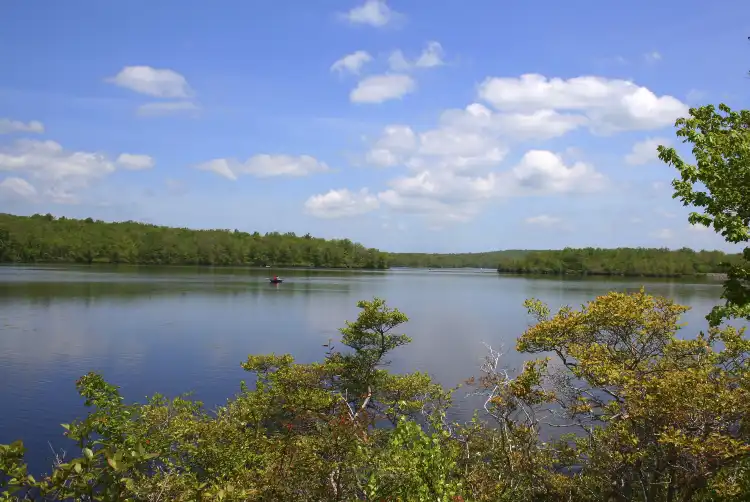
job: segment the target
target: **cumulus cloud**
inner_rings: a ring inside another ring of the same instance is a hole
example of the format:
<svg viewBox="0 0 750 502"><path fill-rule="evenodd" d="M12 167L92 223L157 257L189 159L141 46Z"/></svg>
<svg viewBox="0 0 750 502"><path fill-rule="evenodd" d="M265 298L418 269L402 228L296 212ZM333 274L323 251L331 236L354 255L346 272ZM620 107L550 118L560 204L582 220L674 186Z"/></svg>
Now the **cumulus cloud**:
<svg viewBox="0 0 750 502"><path fill-rule="evenodd" d="M27 124L21 121L13 120L6 118L0 118L0 134L6 134L19 132L30 133L44 133L44 127L42 123L38 121L29 121Z"/></svg>
<svg viewBox="0 0 750 502"><path fill-rule="evenodd" d="M378 194L379 200L387 207L400 211L427 215L454 221L467 221L479 213L484 202L492 199L525 196L593 192L603 189L607 179L587 164L579 163L567 167L559 155L549 151L533 150L526 153L516 166L506 171L494 171L484 174L468 174L452 165L432 166L413 175L399 177L389 181L389 189Z"/></svg>
<svg viewBox="0 0 750 502"><path fill-rule="evenodd" d="M260 154L252 157L243 162L232 159L221 158L212 160L196 166L200 170L210 171L231 180L236 180L239 175L246 174L261 178L281 176L294 177L300 177L330 170L327 164L307 155L297 156Z"/></svg>
<svg viewBox="0 0 750 502"><path fill-rule="evenodd" d="M392 125L385 128L382 135L365 155L367 163L382 166L404 165L414 170L435 168L469 172L481 168L496 166L504 160L508 150L508 141L542 140L561 136L585 123L586 118L560 114L549 109L526 114L520 113L502 114L493 112L483 105L474 103L463 109L448 110L442 114L437 127L417 134L406 125Z"/></svg>
<svg viewBox="0 0 750 502"><path fill-rule="evenodd" d="M367 77L359 82L356 88L351 91L350 96L350 101L357 103L381 103L389 100L400 99L407 94L413 92L416 88L416 83L413 78L407 75L399 74L385 74Z"/></svg>
<svg viewBox="0 0 750 502"><path fill-rule="evenodd" d="M413 61L409 61L401 50L395 50L390 55L388 61L391 70L399 72L407 71L416 68L430 68L444 65L444 51L442 45L436 41L429 41L420 55Z"/></svg>
<svg viewBox="0 0 750 502"><path fill-rule="evenodd" d="M137 154L121 153L116 160L116 164L124 169L133 170L140 170L152 168L155 164L155 162L153 158L147 155Z"/></svg>
<svg viewBox="0 0 750 502"><path fill-rule="evenodd" d="M115 85L146 95L163 98L186 98L192 96L193 92L184 76L172 69L159 69L148 66L126 66L116 75L105 80Z"/></svg>
<svg viewBox="0 0 750 502"><path fill-rule="evenodd" d="M658 157L657 147L660 145L670 146L671 142L668 138L656 137L654 138L649 138L635 143L632 148L631 152L625 156L625 162L630 165L642 165L657 161Z"/></svg>
<svg viewBox="0 0 750 502"><path fill-rule="evenodd" d="M376 27L383 27L404 16L394 11L386 4L385 0L366 0L363 4L353 8L349 11L341 16L344 19L353 24L364 24Z"/></svg>
<svg viewBox="0 0 750 502"><path fill-rule="evenodd" d="M520 161L509 173L510 180L508 184L511 190L508 195L572 193L589 193L598 191L604 188L607 181L605 176L597 171L591 166L581 162L577 162L570 166L565 165L561 156L552 152L544 150L531 150L524 154Z"/></svg>
<svg viewBox="0 0 750 502"><path fill-rule="evenodd" d="M417 67L429 68L444 65L443 56L443 49L440 43L435 41L428 42L426 47L415 63Z"/></svg>
<svg viewBox="0 0 750 502"><path fill-rule="evenodd" d="M0 184L0 200L5 199L20 199L29 200L35 198L37 194L37 189L27 181L21 178L15 177L7 177Z"/></svg>
<svg viewBox="0 0 750 502"><path fill-rule="evenodd" d="M60 144L52 141L20 140L8 147L0 149L0 171L18 173L34 180L37 187L45 197L55 202L70 203L77 201L76 191L87 187L94 181L102 178L115 171L116 165L102 153L65 150Z"/></svg>
<svg viewBox="0 0 750 502"><path fill-rule="evenodd" d="M193 102L189 101L176 101L174 102L153 102L140 105L137 110L137 114L143 116L161 116L177 114L194 114L199 110L199 106Z"/></svg>
<svg viewBox="0 0 750 502"><path fill-rule="evenodd" d="M307 213L320 218L337 218L346 217L364 214L379 208L379 202L377 197L369 193L368 189L364 188L357 192L353 192L347 189L331 190L324 194L312 195L305 203L305 209Z"/></svg>
<svg viewBox="0 0 750 502"><path fill-rule="evenodd" d="M415 149L417 145L417 136L410 127L401 125L390 125L385 128L382 135L374 144L371 149L366 155L366 159L368 163L384 167L391 167L404 163L406 159Z"/></svg>
<svg viewBox="0 0 750 502"><path fill-rule="evenodd" d="M479 96L498 110L506 112L531 112L540 110L573 111L588 119L588 126L594 132L605 134L629 130L648 130L672 125L676 119L687 114L688 106L672 96L658 96L646 87L639 86L630 81L593 76L584 76L568 79L550 78L537 74L526 74L517 78L507 77L488 78L480 85Z"/></svg>
<svg viewBox="0 0 750 502"><path fill-rule="evenodd" d="M372 60L372 57L367 51L360 50L343 57L332 64L330 70L334 72L343 73L347 72L353 74L359 74L363 66Z"/></svg>
<svg viewBox="0 0 750 502"><path fill-rule="evenodd" d="M388 59L388 63L391 70L398 72L408 71L413 66L407 59L401 50L394 50L390 55Z"/></svg>

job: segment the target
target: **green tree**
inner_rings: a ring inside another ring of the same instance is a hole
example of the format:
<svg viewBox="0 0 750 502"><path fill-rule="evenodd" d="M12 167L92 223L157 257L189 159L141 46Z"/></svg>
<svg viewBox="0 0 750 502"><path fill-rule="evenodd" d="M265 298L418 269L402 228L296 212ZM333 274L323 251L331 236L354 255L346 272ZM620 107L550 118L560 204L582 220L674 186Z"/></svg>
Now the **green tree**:
<svg viewBox="0 0 750 502"><path fill-rule="evenodd" d="M518 339L517 349L522 352L551 353L557 358L556 370L542 360L531 366L508 388L512 396L536 407L543 402L549 402L550 424L575 427L580 434L554 445L558 462L581 467L577 500L659 501L718 500L741 494L747 478L742 474L750 457L750 432L746 426L750 410L750 342L743 338L744 330L712 328L693 339L678 338L679 318L688 308L664 298L653 297L643 291L634 294L610 293L593 300L578 311L565 307L552 317L547 306L534 299L525 303L537 322ZM504 408L515 401L501 398L496 406Z"/></svg>
<svg viewBox="0 0 750 502"><path fill-rule="evenodd" d="M674 148L658 147L659 159L678 170L680 178L673 180L674 193L673 198L678 198L687 206L692 206L697 209L688 216L690 224L711 227L731 243L749 242L750 236L750 110L733 111L722 103L717 111L712 105L689 109L689 117L676 120L677 135L683 142L691 144L695 165L683 160ZM743 260L730 266L722 297L726 304L715 307L707 317L712 326L719 325L724 319L739 318L750 319L750 247L746 247L742 254Z"/></svg>

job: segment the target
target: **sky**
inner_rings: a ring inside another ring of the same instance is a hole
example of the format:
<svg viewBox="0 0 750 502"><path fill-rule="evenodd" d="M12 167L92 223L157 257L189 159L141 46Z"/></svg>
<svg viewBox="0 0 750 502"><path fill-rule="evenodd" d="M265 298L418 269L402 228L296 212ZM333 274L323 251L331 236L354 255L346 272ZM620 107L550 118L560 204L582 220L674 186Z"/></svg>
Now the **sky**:
<svg viewBox="0 0 750 502"><path fill-rule="evenodd" d="M690 107L724 102L734 108L748 108L750 56L750 2L686 0L612 2L568 1L282 0L278 1L118 0L5 0L0 9L0 212L139 221L171 226L307 233L326 238L347 238L388 251L440 252L633 246L735 250L712 231L686 222L690 210L673 198L670 183L677 171L657 160L656 146L665 143L689 155L689 148L676 138L674 124Z"/></svg>

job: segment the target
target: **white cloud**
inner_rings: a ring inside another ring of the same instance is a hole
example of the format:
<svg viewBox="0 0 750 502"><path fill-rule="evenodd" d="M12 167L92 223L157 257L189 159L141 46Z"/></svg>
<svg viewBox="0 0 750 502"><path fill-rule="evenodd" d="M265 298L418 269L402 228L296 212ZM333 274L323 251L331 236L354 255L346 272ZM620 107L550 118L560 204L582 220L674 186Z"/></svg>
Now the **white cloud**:
<svg viewBox="0 0 750 502"><path fill-rule="evenodd" d="M587 193L599 191L605 187L607 182L606 177L587 164L578 161L571 166L566 166L561 156L552 152L544 150L530 150L523 156L521 160L510 172L510 181L505 188L510 188L509 195L523 195L569 193Z"/></svg>
<svg viewBox="0 0 750 502"><path fill-rule="evenodd" d="M652 237L659 238L657 239L669 240L673 238L674 234L673 230L667 228L663 228L651 233Z"/></svg>
<svg viewBox="0 0 750 502"><path fill-rule="evenodd" d="M508 150L507 143L512 141L548 139L562 135L578 127L585 122L585 118L559 114L548 109L524 115L520 113L504 114L494 113L483 105L474 103L464 109L448 110L443 113L438 127L418 134L416 143L413 131L406 126L390 126L385 129L382 136L365 156L367 162L382 166L405 165L415 171L430 167L460 171L467 171L497 165L503 160ZM406 144L395 145L392 140L397 131L409 139Z"/></svg>
<svg viewBox="0 0 750 502"><path fill-rule="evenodd" d="M713 230L709 227L702 225L698 224L694 225L690 224L687 226L687 230L694 233L701 234L705 234Z"/></svg>
<svg viewBox="0 0 750 502"><path fill-rule="evenodd" d="M353 8L341 17L353 24L365 24L376 27L382 27L392 22L396 19L402 17L402 15L390 9L384 0L365 0L364 4Z"/></svg>
<svg viewBox="0 0 750 502"><path fill-rule="evenodd" d="M367 51L360 50L353 53L349 54L334 62L330 69L332 71L340 73L348 72L354 74L358 74L363 66L372 60L372 57Z"/></svg>
<svg viewBox="0 0 750 502"><path fill-rule="evenodd" d="M116 160L117 165L125 169L132 170L139 170L152 168L155 164L155 162L153 158L148 155L121 153Z"/></svg>
<svg viewBox="0 0 750 502"><path fill-rule="evenodd" d="M480 212L484 203L494 199L521 196L593 192L602 189L606 184L606 178L591 167L582 163L566 166L559 155L546 151L533 150L526 153L519 164L507 171L475 175L464 173L454 165L434 165L411 176L398 177L389 182L390 188L377 195L383 206L399 211L425 215L439 220L460 221L470 220Z"/></svg>
<svg viewBox="0 0 750 502"><path fill-rule="evenodd" d="M299 177L305 176L315 173L328 171L329 167L324 163L319 161L313 157L306 155L297 156L260 154L249 158L244 162L226 158L215 159L196 166L200 170L210 171L232 180L236 180L238 175L245 174L261 178L278 176Z"/></svg>
<svg viewBox="0 0 750 502"><path fill-rule="evenodd" d="M662 145L669 146L671 143L670 139L659 137L645 139L634 144L630 153L625 156L625 162L630 165L641 165L653 162L658 161L658 157L657 146Z"/></svg>
<svg viewBox="0 0 750 502"><path fill-rule="evenodd" d="M562 222L561 218L552 216L545 214L541 214L541 215L530 217L524 219L524 223L531 225L545 226L552 226L560 224Z"/></svg>
<svg viewBox="0 0 750 502"><path fill-rule="evenodd" d="M237 176L232 168L229 164L240 164L237 162L222 158L220 159L215 159L201 164L197 166L197 169L213 172L230 180L236 180Z"/></svg>
<svg viewBox="0 0 750 502"><path fill-rule="evenodd" d="M38 121L31 121L27 123L6 118L0 118L0 134L6 134L18 132L35 133L44 133L44 127L42 123Z"/></svg>
<svg viewBox="0 0 750 502"><path fill-rule="evenodd" d="M368 163L384 167L389 167L403 164L409 154L413 153L417 145L417 136L410 127L401 125L390 125L385 128L382 135L375 143L372 148L366 155L366 159Z"/></svg>
<svg viewBox="0 0 750 502"><path fill-rule="evenodd" d="M386 74L367 77L359 82L356 88L351 91L350 96L350 101L358 103L381 103L390 100L399 99L416 89L416 82L410 76L401 74Z"/></svg>
<svg viewBox="0 0 750 502"><path fill-rule="evenodd" d="M593 76L582 76L565 80L558 78L549 79L540 74L526 74L516 78L488 78L480 85L479 96L500 111L509 112L530 112L542 110L558 110L576 111L588 119L588 126L594 132L605 134L621 131L655 129L672 125L676 119L687 114L688 106L672 96L658 96L645 87L639 86L630 81Z"/></svg>
<svg viewBox="0 0 750 502"><path fill-rule="evenodd" d="M0 170L22 174L32 178L45 196L55 202L68 203L77 201L76 191L87 187L93 182L115 171L115 163L100 153L77 151L67 151L60 144L53 141L19 140L14 144L0 150Z"/></svg>
<svg viewBox="0 0 750 502"><path fill-rule="evenodd" d="M194 102L188 101L177 101L175 102L157 102L147 103L139 106L137 110L138 115L145 116L161 116L173 114L188 113L195 113L200 109Z"/></svg>
<svg viewBox="0 0 750 502"><path fill-rule="evenodd" d="M401 50L394 50L390 55L388 60L389 66L392 70L397 72L406 71L410 69L412 65L406 58Z"/></svg>
<svg viewBox="0 0 750 502"><path fill-rule="evenodd" d="M125 66L116 76L106 79L107 82L132 90L139 93L162 98L189 98L193 93L184 76L170 69L159 69L148 66Z"/></svg>
<svg viewBox="0 0 750 502"><path fill-rule="evenodd" d="M37 189L25 180L17 177L9 177L0 182L0 199L7 198L32 199L37 195Z"/></svg>
<svg viewBox="0 0 750 502"><path fill-rule="evenodd" d="M443 49L440 43L431 40L418 59L415 64L418 67L427 68L444 65L443 56Z"/></svg>
<svg viewBox="0 0 750 502"><path fill-rule="evenodd" d="M379 202L377 197L370 194L365 187L358 192L353 192L347 189L331 190L325 194L313 195L305 202L305 210L312 215L321 218L336 218L360 215L374 210L379 207Z"/></svg>
<svg viewBox="0 0 750 502"><path fill-rule="evenodd" d="M442 45L436 41L429 41L423 51L413 62L408 60L401 50L396 50L391 53L388 60L389 66L391 70L399 72L407 71L413 68L430 68L440 66L445 64L443 59L444 53Z"/></svg>
<svg viewBox="0 0 750 502"><path fill-rule="evenodd" d="M644 57L647 63L654 64L661 60L662 56L659 52L655 51L651 51L653 52L645 53Z"/></svg>

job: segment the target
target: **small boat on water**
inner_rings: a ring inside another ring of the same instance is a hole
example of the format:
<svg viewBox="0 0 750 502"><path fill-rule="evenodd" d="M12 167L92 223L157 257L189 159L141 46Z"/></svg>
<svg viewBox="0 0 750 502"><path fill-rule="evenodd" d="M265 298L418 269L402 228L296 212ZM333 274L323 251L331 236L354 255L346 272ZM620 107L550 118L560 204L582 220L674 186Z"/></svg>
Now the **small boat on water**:
<svg viewBox="0 0 750 502"><path fill-rule="evenodd" d="M269 278L270 283L273 284L279 284L283 282L283 279L282 279L278 277L272 277L274 278Z"/></svg>

